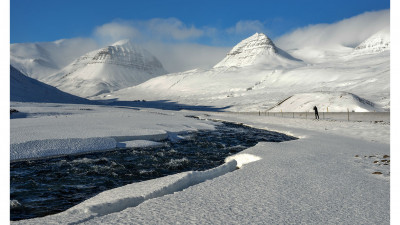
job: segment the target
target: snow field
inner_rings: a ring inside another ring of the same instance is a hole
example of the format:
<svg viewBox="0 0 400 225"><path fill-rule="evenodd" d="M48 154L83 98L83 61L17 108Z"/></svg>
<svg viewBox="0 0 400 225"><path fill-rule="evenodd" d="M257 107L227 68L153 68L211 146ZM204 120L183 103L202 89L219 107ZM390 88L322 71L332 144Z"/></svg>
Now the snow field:
<svg viewBox="0 0 400 225"><path fill-rule="evenodd" d="M20 224L52 224L56 223L87 224L154 224L183 223L206 224L382 224L389 224L390 212L389 208L390 170L383 162L379 165L365 156L374 156L380 159L385 155L390 155L389 141L390 125L361 122L319 121L299 119L266 117L208 112L204 113L188 111L175 112L156 110L144 112L134 110L137 127L159 127L158 123L168 126L177 133L184 130L202 127L212 128L212 122L181 117L185 115L194 115L209 119L221 120L245 124L250 126L288 134L301 138L297 140L279 143L262 142L251 148L244 150L222 166L203 172L187 172L129 185L104 192L62 213L41 218L16 222ZM110 111L109 107L99 108L82 113L88 119L95 121L91 114L97 111ZM141 114L145 114L153 119L141 124ZM125 113L129 109L111 109ZM32 118L27 118L24 124L29 125ZM114 116L124 117L114 112ZM109 126L118 119L114 118Z"/></svg>
<svg viewBox="0 0 400 225"><path fill-rule="evenodd" d="M296 94L287 99L271 109L270 112L279 112L283 111L288 112L303 112L312 111L313 107L316 105L320 112L327 111L331 110L331 112L346 112L347 110L351 112L366 112L383 111L383 110L375 106L375 104L367 100L361 98L353 94L344 92L315 92L313 93L306 93Z"/></svg>
<svg viewBox="0 0 400 225"><path fill-rule="evenodd" d="M175 193L146 201L136 207L132 207L116 213L94 218L84 224L130 224L135 223L146 224L175 223L179 222L199 224L302 224L389 224L389 182L376 175L370 173L357 165L353 160L353 152L378 151L389 152L389 146L382 148L375 144L371 147L368 143L360 146L350 139L337 139L328 134L324 137L311 138L307 140L293 141L285 143L260 143L255 147L245 150L244 153L258 156L263 159L244 166L239 170L235 171Z"/></svg>

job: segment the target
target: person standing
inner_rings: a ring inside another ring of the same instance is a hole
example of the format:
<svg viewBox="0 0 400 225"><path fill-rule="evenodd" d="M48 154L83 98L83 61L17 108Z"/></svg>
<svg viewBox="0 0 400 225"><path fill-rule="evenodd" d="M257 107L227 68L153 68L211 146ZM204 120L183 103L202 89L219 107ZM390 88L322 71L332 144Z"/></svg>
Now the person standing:
<svg viewBox="0 0 400 225"><path fill-rule="evenodd" d="M319 120L318 110L316 106L315 105L313 109L315 112L315 119L318 119Z"/></svg>

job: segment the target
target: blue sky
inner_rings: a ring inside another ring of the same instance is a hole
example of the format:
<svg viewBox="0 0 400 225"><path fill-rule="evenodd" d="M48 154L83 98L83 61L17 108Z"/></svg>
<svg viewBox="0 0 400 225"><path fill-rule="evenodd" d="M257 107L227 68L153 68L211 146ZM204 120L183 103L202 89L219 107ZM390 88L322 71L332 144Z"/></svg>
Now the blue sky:
<svg viewBox="0 0 400 225"><path fill-rule="evenodd" d="M44 42L67 38L74 38L78 37L89 38L98 37L99 33L104 36L99 29L108 24L117 24L130 27L134 27L142 32L152 32L151 35L159 35L165 41L189 42L217 46L229 46L256 31L267 33L271 38L276 38L297 28L312 24L331 23L369 11L375 11L390 8L390 0L278 0L269 1L265 0L220 1L160 0L132 1L112 0L105 1L101 0L68 0L63 1L53 0L11 0L10 5L10 43L35 42ZM170 37L164 36L159 31L162 27L167 28L171 26ZM148 26L157 26L158 32L150 31ZM129 34L134 35L135 30L130 30ZM178 32L184 30L183 34Z"/></svg>

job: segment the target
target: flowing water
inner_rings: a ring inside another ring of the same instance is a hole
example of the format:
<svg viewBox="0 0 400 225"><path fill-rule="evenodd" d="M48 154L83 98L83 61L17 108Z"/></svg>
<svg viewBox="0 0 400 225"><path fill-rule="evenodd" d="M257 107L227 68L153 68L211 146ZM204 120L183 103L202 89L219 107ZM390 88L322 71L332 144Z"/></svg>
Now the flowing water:
<svg viewBox="0 0 400 225"><path fill-rule="evenodd" d="M142 148L130 148L76 155L71 155L53 158L42 159L14 162L10 164L10 178L11 220L18 220L45 216L63 211L103 191L133 183L191 170L205 170L216 167L224 163L225 158L255 145L259 142L277 142L293 140L297 138L274 132L251 128L246 126L224 122L213 130L205 130L183 134L184 139L176 142L166 140L162 146Z"/></svg>

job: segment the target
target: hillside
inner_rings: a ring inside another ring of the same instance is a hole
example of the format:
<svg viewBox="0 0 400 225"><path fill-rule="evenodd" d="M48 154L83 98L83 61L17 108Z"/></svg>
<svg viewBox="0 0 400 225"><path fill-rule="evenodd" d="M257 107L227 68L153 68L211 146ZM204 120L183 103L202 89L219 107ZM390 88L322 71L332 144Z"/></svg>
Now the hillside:
<svg viewBox="0 0 400 225"><path fill-rule="evenodd" d="M313 112L313 107L316 106L319 111L330 112L344 112L348 110L351 112L368 112L381 111L381 109L375 107L375 104L369 101L351 93L343 92L315 92L311 93L304 93L296 94L290 97L269 110L271 112Z"/></svg>
<svg viewBox="0 0 400 225"><path fill-rule="evenodd" d="M51 86L26 76L12 66L10 66L10 101L27 102L36 102L59 103L84 103L88 104L91 101L66 93L61 91Z"/></svg>
<svg viewBox="0 0 400 225"><path fill-rule="evenodd" d="M10 45L10 64L15 68L23 73L27 76L36 79L41 80L63 68L80 56L92 50L96 49L96 44L92 41L84 39L63 39L58 41L50 42L26 43L15 43Z"/></svg>
<svg viewBox="0 0 400 225"><path fill-rule="evenodd" d="M239 43L228 53L224 59L214 66L214 68L223 67L238 67L251 66L257 64L265 64L271 67L284 67L296 65L300 64L301 60L295 58L290 55L281 49L277 48L270 38L269 38L264 34L260 33L256 33L250 37L243 40Z"/></svg>
<svg viewBox="0 0 400 225"><path fill-rule="evenodd" d="M43 81L66 92L74 94L83 97L88 97L100 94L114 91L139 84L149 79L166 73L161 63L150 53L146 50L138 46L133 45L127 40L114 43L113 45L90 52L80 57L60 71L43 80Z"/></svg>

